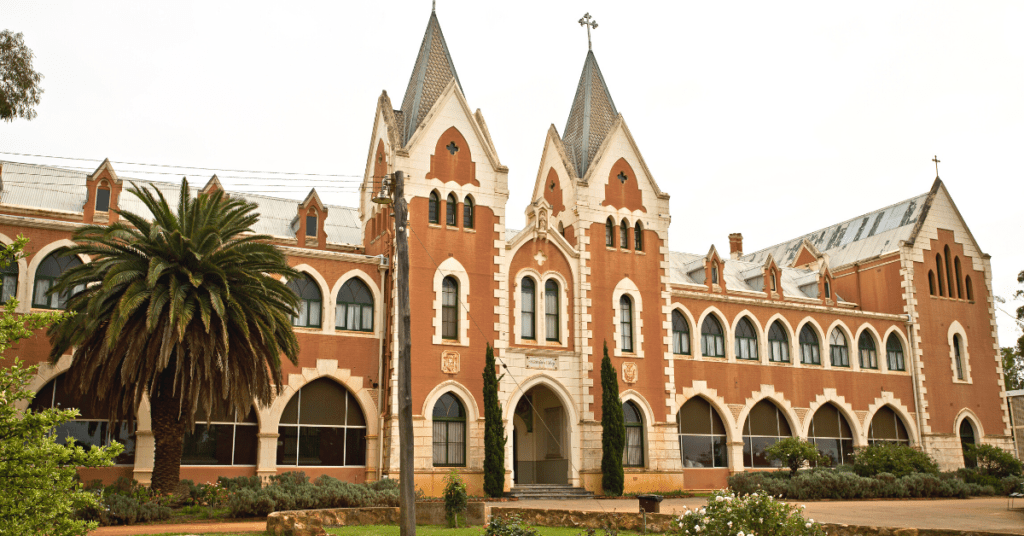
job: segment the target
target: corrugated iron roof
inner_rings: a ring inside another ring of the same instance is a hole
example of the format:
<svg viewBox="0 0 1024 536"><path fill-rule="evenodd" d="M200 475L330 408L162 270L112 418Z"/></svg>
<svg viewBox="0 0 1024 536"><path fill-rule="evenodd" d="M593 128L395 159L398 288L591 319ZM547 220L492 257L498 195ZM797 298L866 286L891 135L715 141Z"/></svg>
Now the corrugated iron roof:
<svg viewBox="0 0 1024 536"><path fill-rule="evenodd" d="M724 261L723 276L728 290L763 292L763 263L729 259ZM705 281L704 263L706 256L680 252L669 252L670 265L669 270L671 284L680 284L703 285ZM818 273L812 270L781 267L782 275L780 283L785 296L812 298L816 297ZM814 282L814 289L801 290L801 286Z"/></svg>
<svg viewBox="0 0 1024 536"><path fill-rule="evenodd" d="M402 104L400 118L404 118L402 145L407 143L446 86L454 78L462 90L462 88L437 18L436 13L432 11Z"/></svg>
<svg viewBox="0 0 1024 536"><path fill-rule="evenodd" d="M593 52L588 51L578 87L563 134L563 143L570 159L573 163L578 177L584 177L588 167L601 144L613 126L618 114Z"/></svg>
<svg viewBox="0 0 1024 536"><path fill-rule="evenodd" d="M89 173L61 168L11 162L0 162L0 204L21 206L46 210L81 213L87 199L86 178ZM229 190L229 195L257 204L260 217L254 228L255 233L270 235L277 238L294 239L297 228L292 226L297 217L298 201ZM325 231L329 243L359 246L363 243L358 209L326 204L327 212ZM125 183L131 183L155 188L163 194L171 206L176 206L181 184L120 177ZM123 192L118 201L119 208L148 217L152 216L139 199L127 192ZM200 187L190 186L193 195L198 194Z"/></svg>

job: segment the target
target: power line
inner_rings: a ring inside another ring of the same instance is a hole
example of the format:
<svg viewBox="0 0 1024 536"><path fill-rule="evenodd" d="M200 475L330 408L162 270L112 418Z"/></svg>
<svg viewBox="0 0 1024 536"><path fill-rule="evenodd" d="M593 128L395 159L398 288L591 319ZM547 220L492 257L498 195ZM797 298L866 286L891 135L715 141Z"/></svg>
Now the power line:
<svg viewBox="0 0 1024 536"><path fill-rule="evenodd" d="M184 176L205 177L205 174L201 175L196 173L164 171L132 170L119 170L118 175L145 174L150 174L179 176ZM54 167L61 170L76 172L71 170L79 170L91 173L95 168L89 167L68 165L59 167L40 164L33 164L18 162L11 162L16 164L43 167ZM217 175L219 179L236 178L236 179L278 181L284 180L284 177L265 177L245 175ZM305 181L315 182L319 181L333 183L344 183L361 184L364 180L324 178L304 178ZM373 176L374 179L379 179L383 177ZM130 181L130 176L125 178Z"/></svg>

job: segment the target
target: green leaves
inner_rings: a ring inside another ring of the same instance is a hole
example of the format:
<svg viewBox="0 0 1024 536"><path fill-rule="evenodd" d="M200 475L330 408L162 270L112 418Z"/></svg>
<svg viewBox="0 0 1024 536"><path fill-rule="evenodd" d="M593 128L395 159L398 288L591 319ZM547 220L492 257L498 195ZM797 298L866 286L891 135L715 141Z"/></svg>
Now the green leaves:
<svg viewBox="0 0 1024 536"><path fill-rule="evenodd" d="M34 106L38 105L43 90L39 85L43 76L34 70L32 63L33 53L25 44L22 33L14 33L4 29L0 34L0 120L11 122L14 118L19 117L30 120L36 117Z"/></svg>
<svg viewBox="0 0 1024 536"><path fill-rule="evenodd" d="M618 388L617 375L609 357L606 341L604 347L604 354L601 365L602 403L601 409L602 415L602 460L601 464L602 476L602 487L606 494L616 496L622 495L624 488L624 475L622 459L625 446L625 431L624 416Z"/></svg>

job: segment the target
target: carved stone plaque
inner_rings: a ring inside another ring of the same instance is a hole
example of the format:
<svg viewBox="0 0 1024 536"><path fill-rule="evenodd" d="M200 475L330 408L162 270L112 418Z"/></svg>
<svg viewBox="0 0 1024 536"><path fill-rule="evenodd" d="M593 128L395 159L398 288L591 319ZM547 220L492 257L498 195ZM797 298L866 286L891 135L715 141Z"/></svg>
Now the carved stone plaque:
<svg viewBox="0 0 1024 536"><path fill-rule="evenodd" d="M558 370L558 360L554 357L543 357L529 356L527 359L526 367L530 369L553 370Z"/></svg>
<svg viewBox="0 0 1024 536"><path fill-rule="evenodd" d="M622 369L622 373L623 381L628 384L636 384L638 377L638 369L636 363L632 362L623 363Z"/></svg>
<svg viewBox="0 0 1024 536"><path fill-rule="evenodd" d="M441 369L444 374L459 374L461 357L457 351L449 350L444 350L441 355Z"/></svg>

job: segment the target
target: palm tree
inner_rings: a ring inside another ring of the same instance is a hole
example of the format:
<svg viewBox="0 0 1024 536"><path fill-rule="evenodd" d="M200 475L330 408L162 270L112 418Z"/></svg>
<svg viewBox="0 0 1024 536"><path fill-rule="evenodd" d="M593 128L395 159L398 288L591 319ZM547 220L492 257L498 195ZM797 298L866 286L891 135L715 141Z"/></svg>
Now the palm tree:
<svg viewBox="0 0 1024 536"><path fill-rule="evenodd" d="M89 255L93 261L64 271L50 292L72 292L67 305L73 316L48 328L54 362L70 350L74 355L67 376L83 395L86 391L113 420L131 419L144 396L149 396L155 445L155 455L152 488L170 493L178 483L184 432L194 426L197 409L211 415L215 403L238 415L247 414L254 400L260 406L268 405L281 388L281 353L295 364L299 348L289 320L298 302L293 292L275 276L295 277L283 254L269 242L270 236L252 234L258 218L255 204L226 196L220 190L193 198L183 178L176 212L171 209L162 193L133 185L128 191L141 200L152 215L152 220L128 211L119 212L122 219L108 226L90 225L75 231L69 253Z"/></svg>

